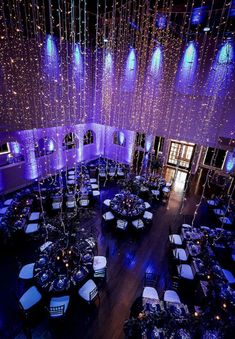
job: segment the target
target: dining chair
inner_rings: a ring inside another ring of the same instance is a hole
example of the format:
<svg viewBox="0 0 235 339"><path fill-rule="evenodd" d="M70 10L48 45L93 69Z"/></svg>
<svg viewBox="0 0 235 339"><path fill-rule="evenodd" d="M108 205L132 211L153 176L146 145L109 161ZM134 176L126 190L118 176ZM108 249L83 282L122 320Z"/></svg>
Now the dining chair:
<svg viewBox="0 0 235 339"><path fill-rule="evenodd" d="M133 227L138 230L140 230L144 229L144 222L140 219L135 219L137 220L133 220L132 223Z"/></svg>
<svg viewBox="0 0 235 339"><path fill-rule="evenodd" d="M112 212L109 211L105 213L104 212L103 216L102 216L105 221L110 222L108 221L113 221L115 218Z"/></svg>
<svg viewBox="0 0 235 339"><path fill-rule="evenodd" d="M223 272L226 279L229 285L230 284L235 284L235 277L232 272L226 269L222 269Z"/></svg>
<svg viewBox="0 0 235 339"><path fill-rule="evenodd" d="M62 205L62 204L61 200L60 202L52 202L52 210L57 210L61 209Z"/></svg>
<svg viewBox="0 0 235 339"><path fill-rule="evenodd" d="M106 207L110 207L111 199L105 199L103 202L103 203Z"/></svg>
<svg viewBox="0 0 235 339"><path fill-rule="evenodd" d="M93 197L99 197L100 195L100 191L98 190L93 190L92 193Z"/></svg>
<svg viewBox="0 0 235 339"><path fill-rule="evenodd" d="M94 256L93 264L94 276L94 277L99 278L104 278L106 277L107 265L107 260L105 256Z"/></svg>
<svg viewBox="0 0 235 339"><path fill-rule="evenodd" d="M37 223L31 223L27 225L25 229L25 234L29 234L27 235L32 234L30 235L37 233L39 230L39 224Z"/></svg>
<svg viewBox="0 0 235 339"><path fill-rule="evenodd" d="M53 318L61 318L61 317L65 316L66 313L68 309L70 298L70 296L66 295L65 296L53 297L51 298L50 303L49 309L50 317Z"/></svg>
<svg viewBox="0 0 235 339"><path fill-rule="evenodd" d="M125 231L128 225L128 222L126 220L118 219L116 225L116 229L118 230Z"/></svg>
<svg viewBox="0 0 235 339"><path fill-rule="evenodd" d="M87 195L83 195L79 201L79 205L82 207L88 207L88 206L90 202Z"/></svg>
<svg viewBox="0 0 235 339"><path fill-rule="evenodd" d="M188 280L194 280L194 273L191 266L187 264L181 264L177 266L177 270L180 278L182 278Z"/></svg>
<svg viewBox="0 0 235 339"><path fill-rule="evenodd" d="M41 293L38 290L36 286L32 286L23 294L19 300L19 303L24 312L27 312L37 304L41 301L42 297Z"/></svg>
<svg viewBox="0 0 235 339"><path fill-rule="evenodd" d="M180 261L184 261L184 262L188 260L188 253L184 250L186 249L180 248L177 248L173 249L173 254L174 258Z"/></svg>
<svg viewBox="0 0 235 339"><path fill-rule="evenodd" d="M76 202L75 197L70 197L72 198L68 198L68 200L66 202L66 207L69 208L75 208L76 206Z"/></svg>
<svg viewBox="0 0 235 339"><path fill-rule="evenodd" d="M93 302L96 298L97 297L99 297L98 289L95 283L92 279L89 279L78 291L79 296L84 300L89 303Z"/></svg>
<svg viewBox="0 0 235 339"><path fill-rule="evenodd" d="M154 273L145 272L144 281L144 286L156 286L157 282L157 275Z"/></svg>
<svg viewBox="0 0 235 339"><path fill-rule="evenodd" d="M44 251L52 245L52 242L50 241L46 241L45 243L40 246L40 252L43 252Z"/></svg>
<svg viewBox="0 0 235 339"><path fill-rule="evenodd" d="M9 206L13 203L14 199L8 199L4 201L4 206Z"/></svg>
<svg viewBox="0 0 235 339"><path fill-rule="evenodd" d="M150 211L145 211L143 217L143 219L147 222L151 222L153 218L153 213L149 212Z"/></svg>
<svg viewBox="0 0 235 339"><path fill-rule="evenodd" d="M38 221L40 219L41 215L41 213L39 212L32 212L29 217L29 221Z"/></svg>
<svg viewBox="0 0 235 339"><path fill-rule="evenodd" d="M184 222L181 226L181 228L186 229L191 229L192 227L192 225L185 223Z"/></svg>
<svg viewBox="0 0 235 339"><path fill-rule="evenodd" d="M35 263L29 263L31 264L27 264L22 267L19 273L19 277L20 279L27 280L32 279L34 275L34 271Z"/></svg>
<svg viewBox="0 0 235 339"><path fill-rule="evenodd" d="M172 245L174 245L181 246L182 244L183 243L181 238L180 235L176 234L170 234L169 236L169 240Z"/></svg>
<svg viewBox="0 0 235 339"><path fill-rule="evenodd" d="M152 206L147 202L146 201L144 202L145 208L146 209L148 209Z"/></svg>
<svg viewBox="0 0 235 339"><path fill-rule="evenodd" d="M166 290L164 293L164 301L167 302L177 303L181 303L181 301L176 291L172 290Z"/></svg>
<svg viewBox="0 0 235 339"><path fill-rule="evenodd" d="M157 283L156 275L153 273L147 273L146 271L144 279L144 286L142 294L142 298L147 298L156 300L160 300L159 299L158 293L155 287Z"/></svg>

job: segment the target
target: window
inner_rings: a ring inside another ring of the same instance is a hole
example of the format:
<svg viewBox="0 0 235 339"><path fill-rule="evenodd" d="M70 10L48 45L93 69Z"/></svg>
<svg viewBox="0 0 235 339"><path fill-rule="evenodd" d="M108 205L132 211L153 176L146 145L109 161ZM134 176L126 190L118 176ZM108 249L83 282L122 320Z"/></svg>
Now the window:
<svg viewBox="0 0 235 339"><path fill-rule="evenodd" d="M164 138L162 137L156 136L154 142L154 148L155 154L158 154L159 152L163 152L164 142Z"/></svg>
<svg viewBox="0 0 235 339"><path fill-rule="evenodd" d="M9 148L13 158L13 162L17 162L24 161L23 149L21 145L16 141L13 141L9 142Z"/></svg>
<svg viewBox="0 0 235 339"><path fill-rule="evenodd" d="M83 145L93 144L94 142L94 132L92 130L88 130L84 135L83 140Z"/></svg>
<svg viewBox="0 0 235 339"><path fill-rule="evenodd" d="M126 140L125 136L123 132L119 132L117 131L113 133L113 144L115 144L121 146L125 146L126 144Z"/></svg>
<svg viewBox="0 0 235 339"><path fill-rule="evenodd" d="M137 132L136 136L136 140L135 143L137 147L140 147L144 148L145 146L145 134L142 134Z"/></svg>
<svg viewBox="0 0 235 339"><path fill-rule="evenodd" d="M210 166L215 167L221 169L223 166L224 160L226 155L226 151L221 149L211 148L213 147L208 147L207 150L206 155L204 159L204 164Z"/></svg>
<svg viewBox="0 0 235 339"><path fill-rule="evenodd" d="M64 139L63 144L63 148L66 150L72 149L73 148L77 148L79 144L78 141L78 139L75 133L71 132L67 134Z"/></svg>
<svg viewBox="0 0 235 339"><path fill-rule="evenodd" d="M183 143L179 142L171 141L170 151L169 153L168 160L168 164L175 166L177 166L188 169L190 166L191 161L193 154L194 149L194 145L192 144Z"/></svg>
<svg viewBox="0 0 235 339"><path fill-rule="evenodd" d="M7 143L0 145L0 154L10 153L8 152L10 152L9 145L10 144Z"/></svg>
<svg viewBox="0 0 235 339"><path fill-rule="evenodd" d="M44 137L40 139L35 143L35 153L36 157L40 157L46 155L52 154L54 151L55 143L54 145L54 140L50 138Z"/></svg>

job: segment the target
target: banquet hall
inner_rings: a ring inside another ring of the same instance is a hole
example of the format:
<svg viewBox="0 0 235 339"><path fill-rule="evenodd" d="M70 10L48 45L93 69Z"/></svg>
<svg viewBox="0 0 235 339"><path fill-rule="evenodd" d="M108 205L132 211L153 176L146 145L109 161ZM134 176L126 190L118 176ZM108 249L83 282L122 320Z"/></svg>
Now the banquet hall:
<svg viewBox="0 0 235 339"><path fill-rule="evenodd" d="M7 0L0 3L0 301L0 339L230 339L235 334L235 43L235 0Z"/></svg>

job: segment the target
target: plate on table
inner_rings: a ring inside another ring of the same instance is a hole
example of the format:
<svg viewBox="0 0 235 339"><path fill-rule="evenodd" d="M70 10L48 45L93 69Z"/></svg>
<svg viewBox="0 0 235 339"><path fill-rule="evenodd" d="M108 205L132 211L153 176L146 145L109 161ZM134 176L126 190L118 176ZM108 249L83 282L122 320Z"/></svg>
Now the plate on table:
<svg viewBox="0 0 235 339"><path fill-rule="evenodd" d="M62 289L66 288L67 282L67 278L65 277L61 277L55 280L53 285L56 290L64 290Z"/></svg>
<svg viewBox="0 0 235 339"><path fill-rule="evenodd" d="M173 338L176 339L190 339L192 338L190 333L186 330L182 328L180 329L174 334Z"/></svg>
<svg viewBox="0 0 235 339"><path fill-rule="evenodd" d="M83 268L78 269L75 273L73 277L75 282L79 282L83 280L88 274L89 273L86 269L82 267Z"/></svg>
<svg viewBox="0 0 235 339"><path fill-rule="evenodd" d="M40 280L43 284L44 283L48 280L49 276L47 272L43 272L40 276Z"/></svg>
<svg viewBox="0 0 235 339"><path fill-rule="evenodd" d="M192 238L191 237L191 232L187 231L185 233L185 237L188 239Z"/></svg>
<svg viewBox="0 0 235 339"><path fill-rule="evenodd" d="M150 312L158 313L161 312L161 308L159 304L154 303L150 303L149 305L148 303Z"/></svg>
<svg viewBox="0 0 235 339"><path fill-rule="evenodd" d="M90 253L85 253L87 254L83 255L82 260L84 262L88 262L92 261L93 257Z"/></svg>
<svg viewBox="0 0 235 339"><path fill-rule="evenodd" d="M218 339L222 338L222 337L219 332L220 331L214 330L209 330L205 331L202 337L202 339Z"/></svg>
<svg viewBox="0 0 235 339"><path fill-rule="evenodd" d="M162 330L160 330L155 326L152 331L151 335L151 339L160 339L164 338L164 334L163 334Z"/></svg>
<svg viewBox="0 0 235 339"><path fill-rule="evenodd" d="M182 315L182 311L179 305L170 305L169 310L172 315L176 317L180 317Z"/></svg>
<svg viewBox="0 0 235 339"><path fill-rule="evenodd" d="M38 261L38 265L41 267L45 265L48 261L48 258L45 256L41 256L43 257L40 257Z"/></svg>

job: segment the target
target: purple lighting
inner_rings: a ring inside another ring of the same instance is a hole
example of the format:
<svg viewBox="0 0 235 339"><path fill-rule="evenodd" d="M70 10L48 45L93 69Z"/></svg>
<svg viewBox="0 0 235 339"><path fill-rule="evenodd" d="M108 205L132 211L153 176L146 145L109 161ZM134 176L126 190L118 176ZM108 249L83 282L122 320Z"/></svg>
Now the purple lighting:
<svg viewBox="0 0 235 339"><path fill-rule="evenodd" d="M45 46L45 72L51 77L58 77L59 75L59 61L57 49L56 44L54 39L51 35L47 35L46 37Z"/></svg>
<svg viewBox="0 0 235 339"><path fill-rule="evenodd" d="M226 160L225 168L227 172L231 172L235 170L235 150L232 154L232 152L228 152L228 154Z"/></svg>
<svg viewBox="0 0 235 339"><path fill-rule="evenodd" d="M192 12L191 21L192 25L198 25L202 23L205 19L206 15L206 11L207 7L205 6L201 6L203 7L197 7L192 10Z"/></svg>
<svg viewBox="0 0 235 339"><path fill-rule="evenodd" d="M73 56L74 66L75 75L76 73L81 74L83 71L83 62L82 55L80 50L80 46L77 44L75 44Z"/></svg>
<svg viewBox="0 0 235 339"><path fill-rule="evenodd" d="M21 148L19 143L17 142L11 142L10 145L11 150L13 154L20 154L21 152Z"/></svg>
<svg viewBox="0 0 235 339"><path fill-rule="evenodd" d="M184 53L183 57L181 60L180 67L177 74L176 83L176 88L180 93L185 94L191 94L193 91L193 87L196 73L197 65L197 51L195 46L195 42L191 41L187 46Z"/></svg>
<svg viewBox="0 0 235 339"><path fill-rule="evenodd" d="M226 41L219 50L211 68L207 82L206 91L206 95L213 96L217 95L224 96L227 88L229 87L234 68L234 48L232 42Z"/></svg>
<svg viewBox="0 0 235 339"><path fill-rule="evenodd" d="M125 136L123 132L119 132L119 140L121 145L123 145L125 140Z"/></svg>
<svg viewBox="0 0 235 339"><path fill-rule="evenodd" d="M134 89L136 77L136 56L135 49L131 48L130 52L129 52L126 64L124 78L124 86L123 86L125 91L133 91Z"/></svg>
<svg viewBox="0 0 235 339"><path fill-rule="evenodd" d="M151 63L151 69L150 67L151 74L154 78L155 79L159 79L160 81L162 73L163 69L162 65L163 61L162 51L160 47L158 45L155 50L152 56Z"/></svg>
<svg viewBox="0 0 235 339"><path fill-rule="evenodd" d="M156 26L160 29L165 29L167 25L167 19L165 15L161 14L160 14L157 19L156 24Z"/></svg>
<svg viewBox="0 0 235 339"><path fill-rule="evenodd" d="M108 111L110 109L112 100L112 96L113 78L113 60L111 52L107 51L104 57L103 65L102 84L102 106L104 111Z"/></svg>

